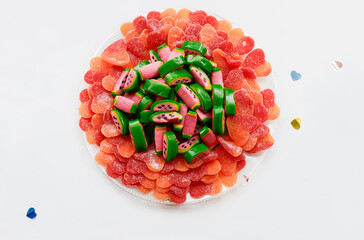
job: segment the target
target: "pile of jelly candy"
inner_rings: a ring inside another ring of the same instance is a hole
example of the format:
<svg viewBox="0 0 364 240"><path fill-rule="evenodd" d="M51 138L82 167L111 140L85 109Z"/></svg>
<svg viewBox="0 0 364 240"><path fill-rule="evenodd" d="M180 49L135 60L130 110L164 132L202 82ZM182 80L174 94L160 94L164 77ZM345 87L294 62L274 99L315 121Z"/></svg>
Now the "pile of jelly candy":
<svg viewBox="0 0 364 240"><path fill-rule="evenodd" d="M206 195L215 195L221 192L224 187L232 187L237 181L237 173L245 167L245 155L258 153L272 147L274 140L266 124L279 117L280 111L275 102L274 92L270 89L261 90L258 81L265 81L256 77L266 77L273 71L262 49L255 48L255 42L239 28L233 28L228 20L219 20L200 10L196 11L167 9L162 12L154 11L149 12L146 17L140 16L129 22L122 24L120 30L124 37L108 46L100 55L91 59L89 68L83 79L89 86L81 91L79 113L81 117L78 125L86 134L87 142L101 147L95 157L96 162L105 168L109 177L116 179L126 186L136 188L143 194L152 194L156 199L180 204L185 202L188 194L193 198L200 198Z"/></svg>

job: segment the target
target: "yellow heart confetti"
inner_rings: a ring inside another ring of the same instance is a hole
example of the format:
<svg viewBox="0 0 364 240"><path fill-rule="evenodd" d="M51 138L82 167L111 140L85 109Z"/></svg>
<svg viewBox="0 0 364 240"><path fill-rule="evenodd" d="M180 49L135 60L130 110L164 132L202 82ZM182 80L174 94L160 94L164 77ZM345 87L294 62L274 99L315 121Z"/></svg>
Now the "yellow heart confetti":
<svg viewBox="0 0 364 240"><path fill-rule="evenodd" d="M295 118L295 119L291 121L291 125L297 130L300 129L301 125L300 127L301 121L301 119L299 118Z"/></svg>

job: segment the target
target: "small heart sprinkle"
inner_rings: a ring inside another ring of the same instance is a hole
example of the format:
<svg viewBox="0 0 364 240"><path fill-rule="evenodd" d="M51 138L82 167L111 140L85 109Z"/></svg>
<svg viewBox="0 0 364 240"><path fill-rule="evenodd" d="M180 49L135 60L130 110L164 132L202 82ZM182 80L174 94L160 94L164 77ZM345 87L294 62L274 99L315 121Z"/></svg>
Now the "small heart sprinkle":
<svg viewBox="0 0 364 240"><path fill-rule="evenodd" d="M249 178L245 175L242 176L245 178L246 182L249 182Z"/></svg>
<svg viewBox="0 0 364 240"><path fill-rule="evenodd" d="M293 70L292 72L291 70L291 77L293 81L295 81L299 80L302 76L301 74Z"/></svg>
<svg viewBox="0 0 364 240"><path fill-rule="evenodd" d="M335 60L335 61L332 62L332 66L335 71L336 71L342 68L343 66L344 65L340 62Z"/></svg>
<svg viewBox="0 0 364 240"><path fill-rule="evenodd" d="M33 218L37 217L37 215L34 208L32 207L28 209L26 216L31 219L35 219Z"/></svg>
<svg viewBox="0 0 364 240"><path fill-rule="evenodd" d="M295 118L295 119L291 121L291 125L297 130L300 129L301 125L300 127L301 121L301 119L299 118Z"/></svg>

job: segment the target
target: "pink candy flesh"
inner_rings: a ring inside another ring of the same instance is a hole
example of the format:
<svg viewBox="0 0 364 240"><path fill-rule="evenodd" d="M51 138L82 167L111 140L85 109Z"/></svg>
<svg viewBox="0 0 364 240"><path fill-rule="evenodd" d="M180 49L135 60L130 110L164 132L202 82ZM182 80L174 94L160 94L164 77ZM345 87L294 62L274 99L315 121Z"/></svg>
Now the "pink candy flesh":
<svg viewBox="0 0 364 240"><path fill-rule="evenodd" d="M159 119L158 119L155 117L153 121L156 123L178 123L179 121L179 115L172 113L164 113L167 114L173 114L173 116L170 116L170 117L166 119L162 117Z"/></svg>
<svg viewBox="0 0 364 240"><path fill-rule="evenodd" d="M216 135L212 132L214 131L210 131L210 132L205 135L206 136L201 137L202 141L206 144L206 146L210 148L210 149L218 144L218 141Z"/></svg>
<svg viewBox="0 0 364 240"><path fill-rule="evenodd" d="M199 70L195 69L197 68L192 68L191 71L190 71L196 82L200 84L201 86L205 88L206 87L208 86L208 82L207 84L206 80L206 78L204 82L204 77L202 74L200 77Z"/></svg>
<svg viewBox="0 0 364 240"><path fill-rule="evenodd" d="M115 107L121 110L122 111L130 113L131 108L134 103L135 105L134 101L131 100L127 98L122 96L118 96L116 101L115 103Z"/></svg>
<svg viewBox="0 0 364 240"><path fill-rule="evenodd" d="M197 115L199 120L202 121L203 121L204 118L212 118L212 114L211 112L203 113L200 109L196 109Z"/></svg>
<svg viewBox="0 0 364 240"><path fill-rule="evenodd" d="M188 108L187 105L184 104L180 104L180 109L179 113L181 114L183 118L182 117L181 125L183 126L187 112L188 112Z"/></svg>
<svg viewBox="0 0 364 240"><path fill-rule="evenodd" d="M117 122L117 118L116 115L112 112L110 113L114 123L116 127L117 127L120 132L121 132L121 127L118 121Z"/></svg>
<svg viewBox="0 0 364 240"><path fill-rule="evenodd" d="M184 125L183 124L183 129L182 133L187 135L192 136L196 127L197 120L197 116L194 116L187 114L185 118Z"/></svg>
<svg viewBox="0 0 364 240"><path fill-rule="evenodd" d="M193 98L192 98L190 93L187 89L187 86L183 85L177 92L177 93L179 96L185 103L189 108L191 108L196 104L198 100Z"/></svg>
<svg viewBox="0 0 364 240"><path fill-rule="evenodd" d="M166 151L167 145L166 147L167 143L167 140L164 134L162 137L163 151L163 158L166 159Z"/></svg>
<svg viewBox="0 0 364 240"><path fill-rule="evenodd" d="M162 62L160 61L156 62L154 62L144 66L139 69L140 72L144 81L146 79L151 79L159 75L158 69L162 64Z"/></svg>
<svg viewBox="0 0 364 240"><path fill-rule="evenodd" d="M129 72L127 77L126 80L124 87L124 88L128 88L132 83L132 81L135 77L136 73L134 69L130 69L132 70Z"/></svg>
<svg viewBox="0 0 364 240"><path fill-rule="evenodd" d="M163 133L167 132L167 128L155 128L155 147L156 151L162 151L163 149Z"/></svg>
<svg viewBox="0 0 364 240"><path fill-rule="evenodd" d="M114 92L117 94L121 94L127 77L129 72L125 71L123 71L115 85L113 91Z"/></svg>
<svg viewBox="0 0 364 240"><path fill-rule="evenodd" d="M185 55L179 51L175 50L173 50L169 56L167 61L179 56L181 56L185 57Z"/></svg>
<svg viewBox="0 0 364 240"><path fill-rule="evenodd" d="M150 61L151 63L158 62L158 59L152 54L150 54Z"/></svg>
<svg viewBox="0 0 364 240"><path fill-rule="evenodd" d="M168 59L171 53L171 51L168 46L163 48L159 50L158 51L158 55L160 56L161 60L161 61L166 62Z"/></svg>
<svg viewBox="0 0 364 240"><path fill-rule="evenodd" d="M156 81L165 85L167 85L166 81L162 78L155 80ZM164 99L164 98L163 97L163 99Z"/></svg>
<svg viewBox="0 0 364 240"><path fill-rule="evenodd" d="M211 78L212 84L217 84L222 86L223 87L224 87L222 74L221 69L220 71L214 72L211 73Z"/></svg>
<svg viewBox="0 0 364 240"><path fill-rule="evenodd" d="M137 93L125 93L124 96L125 97L131 100L137 105L139 105L139 104L141 100L141 98L140 98L135 94Z"/></svg>

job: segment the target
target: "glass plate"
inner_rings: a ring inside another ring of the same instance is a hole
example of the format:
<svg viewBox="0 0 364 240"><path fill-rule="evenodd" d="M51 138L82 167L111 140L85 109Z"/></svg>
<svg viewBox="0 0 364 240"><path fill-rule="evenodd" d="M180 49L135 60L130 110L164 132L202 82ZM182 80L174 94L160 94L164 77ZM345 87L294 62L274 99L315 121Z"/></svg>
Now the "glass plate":
<svg viewBox="0 0 364 240"><path fill-rule="evenodd" d="M228 188L224 186L222 191L218 194L213 196L207 195L201 198L197 199L192 198L189 194L187 195L186 202L182 204L195 204L205 202L209 200L221 197L224 194L240 186L248 183L251 177L254 172L263 161L269 156L271 149L269 149L257 154L246 154L246 166L238 174L238 179L236 184L232 187ZM106 168L102 166L97 165L105 175L108 178L122 189L131 194L139 198L152 202L160 204L171 205L176 205L173 203L168 201L164 201L156 200L153 196L152 191L148 194L143 194L139 192L137 188L133 188L127 187L121 183L121 181L109 177L106 173ZM104 49L117 40L124 38L121 33L119 29L117 29L101 44L95 53L93 57L100 56L100 55ZM274 71L268 76L263 78L256 78L262 90L268 88L272 89L277 96L276 81L275 83ZM87 142L85 132L81 131L86 145L91 156L93 161L95 156L100 148L96 145L92 145ZM272 136L276 139L276 131L278 127L278 119L274 120L275 121L266 122L266 125L270 128L270 132ZM208 13L209 15L213 15L218 19L226 19L214 14ZM83 81L81 90L89 86ZM255 48L258 48L257 43L255 43ZM236 27L244 28L240 26L232 26ZM245 31L244 35L248 35ZM89 69L87 68L84 72L85 72Z"/></svg>

